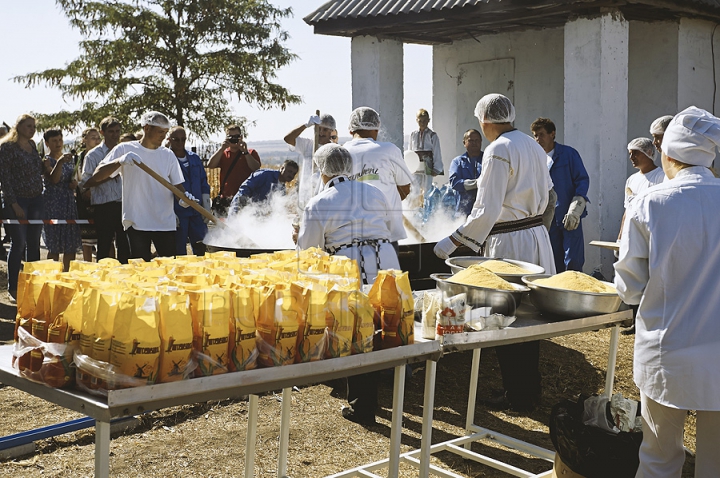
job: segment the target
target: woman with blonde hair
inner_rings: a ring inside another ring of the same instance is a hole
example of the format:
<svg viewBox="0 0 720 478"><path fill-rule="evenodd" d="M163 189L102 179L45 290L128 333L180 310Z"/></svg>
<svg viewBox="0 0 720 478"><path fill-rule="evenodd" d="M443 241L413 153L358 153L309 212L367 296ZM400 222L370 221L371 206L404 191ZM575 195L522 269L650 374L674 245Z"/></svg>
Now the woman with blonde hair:
<svg viewBox="0 0 720 478"><path fill-rule="evenodd" d="M10 132L0 140L0 180L3 196L3 216L8 219L43 219L44 214L43 189L43 165L35 144L32 139L36 131L35 117L25 114L19 117ZM16 299L18 276L24 253L26 261L36 261L40 259L40 239L42 231L42 224L8 224L6 228L11 238L11 244L8 256L8 291L13 300Z"/></svg>

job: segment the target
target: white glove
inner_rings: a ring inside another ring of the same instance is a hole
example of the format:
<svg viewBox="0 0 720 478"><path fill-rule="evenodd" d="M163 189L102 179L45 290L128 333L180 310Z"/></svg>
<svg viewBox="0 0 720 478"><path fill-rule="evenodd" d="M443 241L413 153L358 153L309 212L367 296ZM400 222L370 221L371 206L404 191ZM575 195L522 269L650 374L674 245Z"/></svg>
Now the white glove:
<svg viewBox="0 0 720 478"><path fill-rule="evenodd" d="M471 180L465 180L463 184L466 191L477 189L477 182L476 178Z"/></svg>
<svg viewBox="0 0 720 478"><path fill-rule="evenodd" d="M142 162L141 158L134 152L130 152L115 160L120 164L124 166L131 165L135 165L135 163L141 164Z"/></svg>
<svg viewBox="0 0 720 478"><path fill-rule="evenodd" d="M583 197L579 196L575 196L569 207L568 212L564 217L563 224L566 230L570 231L574 230L579 226L580 222L580 218L584 210L586 205L586 201Z"/></svg>
<svg viewBox="0 0 720 478"><path fill-rule="evenodd" d="M208 194L202 194L202 205L207 211L211 211L211 202L210 195ZM207 217L203 217L205 223L208 224L210 221Z"/></svg>
<svg viewBox="0 0 720 478"><path fill-rule="evenodd" d="M446 259L459 247L454 244L450 237L446 237L437 243L434 249L434 254L441 259Z"/></svg>
<svg viewBox="0 0 720 478"><path fill-rule="evenodd" d="M306 125L307 128L313 127L315 125L319 125L321 122L320 117L316 115L314 115L310 117Z"/></svg>
<svg viewBox="0 0 720 478"><path fill-rule="evenodd" d="M185 191L185 195L187 199L195 202L199 202L189 191ZM189 205L186 201L180 199L179 204L182 208L186 208L190 206Z"/></svg>

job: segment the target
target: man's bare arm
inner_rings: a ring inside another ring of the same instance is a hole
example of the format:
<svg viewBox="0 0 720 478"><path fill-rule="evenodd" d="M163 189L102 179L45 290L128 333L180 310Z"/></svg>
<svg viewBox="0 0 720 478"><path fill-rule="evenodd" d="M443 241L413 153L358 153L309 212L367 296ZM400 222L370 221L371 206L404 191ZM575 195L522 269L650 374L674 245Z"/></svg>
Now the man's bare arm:
<svg viewBox="0 0 720 478"><path fill-rule="evenodd" d="M304 124L297 127L290 132L284 137L284 141L288 144L292 146L296 146L296 140L308 127Z"/></svg>
<svg viewBox="0 0 720 478"><path fill-rule="evenodd" d="M211 169L218 168L220 165L220 161L224 155L224 151L229 147L231 143L224 141L220 148L213 155L208 162L206 168Z"/></svg>

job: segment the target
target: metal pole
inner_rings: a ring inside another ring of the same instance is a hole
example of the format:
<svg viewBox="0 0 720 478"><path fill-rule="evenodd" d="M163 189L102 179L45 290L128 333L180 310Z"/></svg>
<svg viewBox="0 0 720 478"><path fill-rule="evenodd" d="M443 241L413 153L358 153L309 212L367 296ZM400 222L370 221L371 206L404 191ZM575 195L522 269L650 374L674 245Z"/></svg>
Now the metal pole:
<svg viewBox="0 0 720 478"><path fill-rule="evenodd" d="M481 355L481 348L473 349L473 355L471 369L470 384L468 398L468 404L466 416L466 423L465 427L466 431L466 435L470 435L474 432L470 429L474 423L474 417L476 401L479 370L480 359ZM471 450L471 442L467 442L464 446L466 450Z"/></svg>
<svg viewBox="0 0 720 478"><path fill-rule="evenodd" d="M393 404L391 429L389 462L388 469L388 477L399 477L400 445L401 447L402 426L405 379L405 365L395 366L394 379Z"/></svg>
<svg viewBox="0 0 720 478"><path fill-rule="evenodd" d="M431 454L430 449L432 442L432 429L434 406L434 398L436 371L436 362L432 360L426 360L425 386L424 393L423 418L421 440L421 449L419 471L420 478L428 478L429 476Z"/></svg>
<svg viewBox="0 0 720 478"><path fill-rule="evenodd" d="M292 388L284 388L282 394L281 416L280 439L277 478L285 478L287 475L287 456L289 445L290 413L292 397L291 399Z"/></svg>
<svg viewBox="0 0 720 478"><path fill-rule="evenodd" d="M250 393L249 397L248 420L246 440L245 465L245 478L253 478L254 476L257 422L258 408L258 396Z"/></svg>
<svg viewBox="0 0 720 478"><path fill-rule="evenodd" d="M609 399L612 395L614 383L614 379L619 340L620 326L616 325L612 330L610 344L608 363L606 374L605 388L603 395Z"/></svg>
<svg viewBox="0 0 720 478"><path fill-rule="evenodd" d="M109 464L110 442L110 423L96 420L95 427L96 440L95 441L95 478L109 478Z"/></svg>

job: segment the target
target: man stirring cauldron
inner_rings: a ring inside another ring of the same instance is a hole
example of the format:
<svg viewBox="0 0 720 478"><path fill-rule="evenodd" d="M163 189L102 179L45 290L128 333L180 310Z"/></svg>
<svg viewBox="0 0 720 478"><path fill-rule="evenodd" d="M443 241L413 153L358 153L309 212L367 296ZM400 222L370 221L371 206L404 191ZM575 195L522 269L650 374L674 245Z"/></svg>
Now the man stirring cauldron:
<svg viewBox="0 0 720 478"><path fill-rule="evenodd" d="M515 129L512 124L515 118L515 109L510 100L501 94L489 94L480 99L475 110L483 134L490 142L484 153L482 172L478 180L476 202L464 225L436 245L435 252L438 257L447 258L462 244L477 252L484 246L486 256L510 258L540 265L550 274L555 274L555 264L548 231L543 225L542 216L549 202L550 178L547 166L547 156L542 147L529 136ZM540 403L539 341L497 347L496 352L500 364L505 392L484 403L499 408L511 408L521 411L531 411Z"/></svg>

